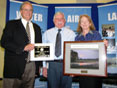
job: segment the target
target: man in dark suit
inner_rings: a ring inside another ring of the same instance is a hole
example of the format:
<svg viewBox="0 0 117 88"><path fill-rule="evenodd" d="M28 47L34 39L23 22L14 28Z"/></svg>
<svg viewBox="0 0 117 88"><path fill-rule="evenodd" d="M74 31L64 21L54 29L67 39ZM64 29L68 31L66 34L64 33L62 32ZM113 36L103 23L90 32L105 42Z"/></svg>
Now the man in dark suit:
<svg viewBox="0 0 117 88"><path fill-rule="evenodd" d="M1 45L5 50L4 68L4 75L3 84L3 88L34 88L35 73L38 73L39 71L39 67L42 65L41 62L36 62L29 61L30 57L30 51L34 49L34 43L41 43L42 41L41 30L39 26L31 22L31 20L33 12L33 8L30 2L25 2L21 5L20 10L20 11L22 18L18 20L14 20L7 22L7 23L3 32L3 34L1 40ZM28 29L30 31L29 33L25 31Z"/></svg>

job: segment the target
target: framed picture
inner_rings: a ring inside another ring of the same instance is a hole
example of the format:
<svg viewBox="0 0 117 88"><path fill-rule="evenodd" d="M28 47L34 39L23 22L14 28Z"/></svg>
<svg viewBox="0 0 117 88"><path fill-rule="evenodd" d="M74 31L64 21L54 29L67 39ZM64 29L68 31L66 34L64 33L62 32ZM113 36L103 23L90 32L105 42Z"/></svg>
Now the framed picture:
<svg viewBox="0 0 117 88"><path fill-rule="evenodd" d="M81 42L76 41L72 41L70 42L66 41L65 43L64 41L64 74L66 75L70 75L85 76L103 76L103 77L107 76L107 64L106 53L105 46L103 41L87 41L89 42L83 41L79 41Z"/></svg>
<svg viewBox="0 0 117 88"><path fill-rule="evenodd" d="M30 61L43 61L50 60L54 60L54 53L53 44L47 43L43 44L45 43L36 43L35 46L34 50L33 50L29 53L31 53L30 56L31 54L30 58L31 57Z"/></svg>

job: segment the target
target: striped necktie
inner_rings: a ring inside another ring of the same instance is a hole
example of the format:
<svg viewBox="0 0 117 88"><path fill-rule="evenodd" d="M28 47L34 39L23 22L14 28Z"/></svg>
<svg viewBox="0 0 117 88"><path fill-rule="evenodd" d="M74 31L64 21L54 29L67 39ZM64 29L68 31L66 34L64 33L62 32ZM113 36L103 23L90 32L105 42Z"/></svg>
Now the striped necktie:
<svg viewBox="0 0 117 88"><path fill-rule="evenodd" d="M29 22L27 22L26 29L27 34L29 41L30 44L31 42L31 38L30 33ZM28 52L28 56L26 60L28 63L30 60L30 52Z"/></svg>
<svg viewBox="0 0 117 88"><path fill-rule="evenodd" d="M29 41L29 43L31 43L31 39L30 32L29 22L27 22L26 29L27 34Z"/></svg>

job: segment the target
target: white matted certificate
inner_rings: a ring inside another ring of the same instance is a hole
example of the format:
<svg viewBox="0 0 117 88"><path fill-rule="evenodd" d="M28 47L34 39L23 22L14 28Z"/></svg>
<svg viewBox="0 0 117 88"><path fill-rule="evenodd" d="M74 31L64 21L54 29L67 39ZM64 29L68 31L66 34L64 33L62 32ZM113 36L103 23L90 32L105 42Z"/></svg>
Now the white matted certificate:
<svg viewBox="0 0 117 88"><path fill-rule="evenodd" d="M105 46L103 41L78 41L80 42L76 41L72 41L74 42L64 42L64 74L67 75L71 75L86 76L101 76L106 77L107 75L107 64L106 53Z"/></svg>
<svg viewBox="0 0 117 88"><path fill-rule="evenodd" d="M54 53L53 44L51 43L37 43L36 42L35 47L30 53L30 58L31 56L30 61L45 61L54 60Z"/></svg>

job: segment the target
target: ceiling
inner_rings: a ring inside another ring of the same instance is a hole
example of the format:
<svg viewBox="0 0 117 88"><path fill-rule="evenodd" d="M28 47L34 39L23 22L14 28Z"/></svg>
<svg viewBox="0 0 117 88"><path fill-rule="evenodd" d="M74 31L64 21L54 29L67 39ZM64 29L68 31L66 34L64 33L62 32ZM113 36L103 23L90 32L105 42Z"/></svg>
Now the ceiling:
<svg viewBox="0 0 117 88"><path fill-rule="evenodd" d="M61 3L59 4L68 3L106 3L114 1L117 1L115 0L28 0L39 4L54 4L54 3L58 4Z"/></svg>

